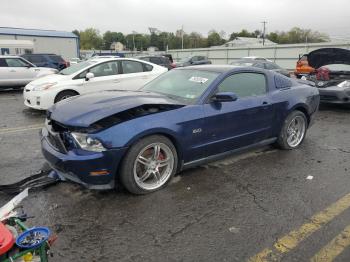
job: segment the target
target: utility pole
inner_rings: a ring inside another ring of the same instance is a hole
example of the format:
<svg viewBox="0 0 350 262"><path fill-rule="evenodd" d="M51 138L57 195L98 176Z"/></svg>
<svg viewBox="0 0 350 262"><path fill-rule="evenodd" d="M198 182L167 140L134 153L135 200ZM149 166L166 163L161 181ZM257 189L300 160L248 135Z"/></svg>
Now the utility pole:
<svg viewBox="0 0 350 262"><path fill-rule="evenodd" d="M263 47L265 43L265 37L266 27L267 21L264 21L262 22L263 26Z"/></svg>
<svg viewBox="0 0 350 262"><path fill-rule="evenodd" d="M183 24L181 30L181 36L182 42L181 46L182 44L182 49L184 49L184 35Z"/></svg>
<svg viewBox="0 0 350 262"><path fill-rule="evenodd" d="M135 51L135 41L134 37L137 32L136 31L132 31L133 35L133 51Z"/></svg>

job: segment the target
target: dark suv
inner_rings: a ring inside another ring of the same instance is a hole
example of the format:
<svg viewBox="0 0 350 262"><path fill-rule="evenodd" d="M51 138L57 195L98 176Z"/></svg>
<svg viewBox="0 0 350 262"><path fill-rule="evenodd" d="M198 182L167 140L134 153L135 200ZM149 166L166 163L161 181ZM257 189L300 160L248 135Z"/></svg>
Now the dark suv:
<svg viewBox="0 0 350 262"><path fill-rule="evenodd" d="M58 70L61 70L66 68L69 67L69 62L65 61L61 56L53 54L24 54L20 56L27 60L39 67L47 67L54 68Z"/></svg>
<svg viewBox="0 0 350 262"><path fill-rule="evenodd" d="M176 63L176 67L183 67L187 66L196 65L211 64L212 62L205 56L192 56L190 57L183 58L178 62Z"/></svg>
<svg viewBox="0 0 350 262"><path fill-rule="evenodd" d="M170 59L168 57L162 56L144 56L140 57L136 57L139 59L156 64L162 66L166 67L169 70L173 69L175 67L173 63L171 63Z"/></svg>

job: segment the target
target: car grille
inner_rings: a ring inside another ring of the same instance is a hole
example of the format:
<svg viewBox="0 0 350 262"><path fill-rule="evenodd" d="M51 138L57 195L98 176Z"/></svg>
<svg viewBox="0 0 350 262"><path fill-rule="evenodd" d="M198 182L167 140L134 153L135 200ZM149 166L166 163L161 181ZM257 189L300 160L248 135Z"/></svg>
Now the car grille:
<svg viewBox="0 0 350 262"><path fill-rule="evenodd" d="M68 129L59 123L53 120L50 120L48 116L47 124L48 134L47 139L50 144L58 151L65 154L68 150L69 146L69 141L67 141L67 137L66 134L68 130Z"/></svg>
<svg viewBox="0 0 350 262"><path fill-rule="evenodd" d="M49 120L49 124L51 125L53 131L56 132L67 132L68 130L68 128L58 122L53 120Z"/></svg>
<svg viewBox="0 0 350 262"><path fill-rule="evenodd" d="M49 130L47 138L49 143L58 151L65 154L67 151L65 146L59 134L51 133Z"/></svg>

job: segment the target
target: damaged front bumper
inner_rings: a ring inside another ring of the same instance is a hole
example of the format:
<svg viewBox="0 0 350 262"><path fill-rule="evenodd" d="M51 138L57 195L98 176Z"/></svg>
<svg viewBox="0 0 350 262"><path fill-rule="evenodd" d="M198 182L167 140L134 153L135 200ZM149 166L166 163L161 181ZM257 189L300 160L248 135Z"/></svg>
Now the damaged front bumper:
<svg viewBox="0 0 350 262"><path fill-rule="evenodd" d="M328 86L330 87L321 88L317 88L319 89L320 97L320 102L323 103L342 104L350 104L350 88L342 88L338 86Z"/></svg>
<svg viewBox="0 0 350 262"><path fill-rule="evenodd" d="M41 132L41 146L43 155L50 165L57 173L59 177L81 184L87 188L100 190L111 189L115 187L115 177L121 160L127 149L127 148L110 149L102 152L89 152L81 149L71 150L65 153L59 151L49 142L48 135L48 131L45 126Z"/></svg>

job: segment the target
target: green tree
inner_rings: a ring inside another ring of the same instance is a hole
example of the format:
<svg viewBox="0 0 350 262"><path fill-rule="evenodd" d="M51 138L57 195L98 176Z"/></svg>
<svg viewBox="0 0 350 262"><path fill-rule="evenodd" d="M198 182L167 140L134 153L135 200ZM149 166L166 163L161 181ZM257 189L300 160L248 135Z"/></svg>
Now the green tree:
<svg viewBox="0 0 350 262"><path fill-rule="evenodd" d="M329 36L325 34L315 31L308 29L303 29L296 27L295 27L290 30L286 32L282 31L281 32L275 31L277 32L272 32L266 36L268 39L279 44L284 44L305 43L313 43L329 41Z"/></svg>
<svg viewBox="0 0 350 262"><path fill-rule="evenodd" d="M76 29L71 32L80 38L80 34L79 30Z"/></svg>
<svg viewBox="0 0 350 262"><path fill-rule="evenodd" d="M212 31L209 31L207 41L209 47L212 46L222 45L224 42L225 44L225 42L224 38L223 40L219 33L214 30L210 30Z"/></svg>
<svg viewBox="0 0 350 262"><path fill-rule="evenodd" d="M90 49L102 49L103 47L103 41L101 36L100 35L98 30L93 28L88 28L83 31L80 31L80 41L81 49L89 50Z"/></svg>
<svg viewBox="0 0 350 262"><path fill-rule="evenodd" d="M123 34L124 33L119 32L115 32L107 31L103 34L103 39L104 49L110 49L111 44L114 42L122 42L120 43L125 44L125 38Z"/></svg>
<svg viewBox="0 0 350 262"><path fill-rule="evenodd" d="M237 37L253 37L255 38L262 34L263 33L259 30L255 30L254 32L250 32L247 30L246 29L242 29L241 32L235 32L231 33L229 40L233 40Z"/></svg>

